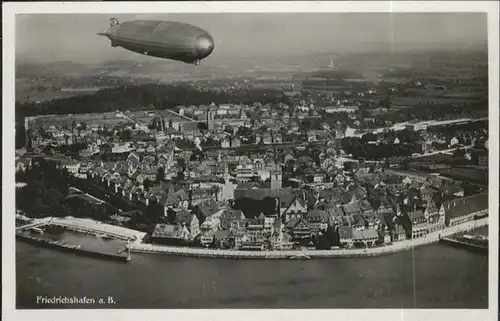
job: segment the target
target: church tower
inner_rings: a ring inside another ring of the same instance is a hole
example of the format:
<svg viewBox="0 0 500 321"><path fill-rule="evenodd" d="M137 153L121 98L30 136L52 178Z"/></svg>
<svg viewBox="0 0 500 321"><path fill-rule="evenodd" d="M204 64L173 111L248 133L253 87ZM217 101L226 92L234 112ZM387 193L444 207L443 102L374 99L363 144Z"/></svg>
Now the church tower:
<svg viewBox="0 0 500 321"><path fill-rule="evenodd" d="M225 162L224 174L224 178L226 185L229 181L229 173L228 164L229 163ZM220 158L220 153L219 156Z"/></svg>
<svg viewBox="0 0 500 321"><path fill-rule="evenodd" d="M273 190L277 190L282 188L282 173L281 168L278 167L271 170L271 189Z"/></svg>
<svg viewBox="0 0 500 321"><path fill-rule="evenodd" d="M214 129L214 119L216 108L217 108L215 104L213 102L209 107L208 111L207 112L207 127L209 131L213 131Z"/></svg>

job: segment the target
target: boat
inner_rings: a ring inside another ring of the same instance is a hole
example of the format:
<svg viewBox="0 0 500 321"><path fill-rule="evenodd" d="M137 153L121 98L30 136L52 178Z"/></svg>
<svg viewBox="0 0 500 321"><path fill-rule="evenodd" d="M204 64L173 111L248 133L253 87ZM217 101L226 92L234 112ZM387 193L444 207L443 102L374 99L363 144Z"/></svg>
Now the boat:
<svg viewBox="0 0 500 321"><path fill-rule="evenodd" d="M311 257L301 253L302 254L293 255L295 256L290 256L289 259L294 260L306 260L311 259Z"/></svg>

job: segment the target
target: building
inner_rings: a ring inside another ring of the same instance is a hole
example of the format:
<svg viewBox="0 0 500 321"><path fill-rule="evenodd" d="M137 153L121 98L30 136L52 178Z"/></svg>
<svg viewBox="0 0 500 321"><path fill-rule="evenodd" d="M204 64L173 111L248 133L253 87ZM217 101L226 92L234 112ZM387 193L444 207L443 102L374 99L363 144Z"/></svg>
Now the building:
<svg viewBox="0 0 500 321"><path fill-rule="evenodd" d="M280 229L279 232L275 233L271 238L271 245L272 249L277 250L289 250L293 248L294 244L292 241L292 237L287 233L283 232Z"/></svg>
<svg viewBox="0 0 500 321"><path fill-rule="evenodd" d="M359 107L357 106L328 106L324 107L318 108L323 110L327 113L355 113L358 111Z"/></svg>
<svg viewBox="0 0 500 321"><path fill-rule="evenodd" d="M236 148L241 146L241 140L237 137L233 137L231 141L231 147Z"/></svg>
<svg viewBox="0 0 500 321"><path fill-rule="evenodd" d="M402 225L398 224L396 224L392 232L392 238L393 242L398 241L402 241L407 239L407 235L405 230Z"/></svg>
<svg viewBox="0 0 500 321"><path fill-rule="evenodd" d="M488 166L488 151L486 150L473 150L471 154L471 160L475 165L482 166Z"/></svg>
<svg viewBox="0 0 500 321"><path fill-rule="evenodd" d="M73 175L77 175L78 172L81 164L80 162L76 160L70 159L71 160L66 160L62 162L64 168L66 168L69 173Z"/></svg>
<svg viewBox="0 0 500 321"><path fill-rule="evenodd" d="M215 111L213 109L209 109L207 112L207 127L209 131L213 131L214 129L214 125Z"/></svg>
<svg viewBox="0 0 500 321"><path fill-rule="evenodd" d="M220 226L222 230L228 230L235 227L238 223L236 222L240 222L246 218L241 210L237 210L229 209L230 210L225 210L220 217Z"/></svg>
<svg viewBox="0 0 500 321"><path fill-rule="evenodd" d="M340 246L346 248L351 248L353 245L353 231L352 227L348 226L339 226L338 231Z"/></svg>
<svg viewBox="0 0 500 321"><path fill-rule="evenodd" d="M244 225L246 233L246 234L249 238L251 242L256 242L260 244L264 241L264 235L265 221L266 220L258 218L260 219L248 219L244 220Z"/></svg>
<svg viewBox="0 0 500 321"><path fill-rule="evenodd" d="M299 218L297 219L293 219L287 222L285 226L287 233L291 235L293 241L298 242L304 245L310 243L311 230L307 221L303 218Z"/></svg>
<svg viewBox="0 0 500 321"><path fill-rule="evenodd" d="M278 169L273 169L271 172L271 190L277 190L282 188L282 172L280 168L276 168Z"/></svg>
<svg viewBox="0 0 500 321"><path fill-rule="evenodd" d="M169 245L179 245L188 243L189 238L190 234L186 226L182 226L179 224L157 224L152 234L151 239L152 243L162 244Z"/></svg>
<svg viewBox="0 0 500 321"><path fill-rule="evenodd" d="M306 220L308 221L311 232L326 231L329 225L330 220L329 219L329 215L327 211L313 210L306 215Z"/></svg>
<svg viewBox="0 0 500 321"><path fill-rule="evenodd" d="M388 244L392 243L391 234L386 231L382 231L378 230L379 238L382 244Z"/></svg>
<svg viewBox="0 0 500 321"><path fill-rule="evenodd" d="M364 230L354 230L352 239L354 244L358 244L359 245L363 244L366 247L374 247L379 240L379 235L377 231L378 230L370 229L366 229Z"/></svg>
<svg viewBox="0 0 500 321"><path fill-rule="evenodd" d="M16 171L25 171L31 167L32 163L32 162L31 158L21 158L17 160L16 161Z"/></svg>
<svg viewBox="0 0 500 321"><path fill-rule="evenodd" d="M217 248L229 248L230 246L230 232L226 230L219 230L215 232L214 237L215 244Z"/></svg>
<svg viewBox="0 0 500 321"><path fill-rule="evenodd" d="M252 164L238 164L236 168L236 177L239 183L240 182L249 182L255 175L254 169Z"/></svg>
<svg viewBox="0 0 500 321"><path fill-rule="evenodd" d="M278 219L275 217L267 217L263 214L261 214L260 219L264 220L264 233L268 235L271 235L274 231L275 225L275 221Z"/></svg>
<svg viewBox="0 0 500 321"><path fill-rule="evenodd" d="M436 206L435 202L431 199L429 199L425 207L424 214L426 221L427 219L428 227L428 232L430 233L440 229L444 228L445 224L445 219L444 215L440 216L439 214L439 210Z"/></svg>
<svg viewBox="0 0 500 321"><path fill-rule="evenodd" d="M200 242L202 246L208 247L214 243L215 237L214 239L215 231L207 231L209 232L205 232L201 235Z"/></svg>
<svg viewBox="0 0 500 321"><path fill-rule="evenodd" d="M200 234L200 227L199 220L196 215L187 211L188 210L182 210L177 212L177 216L176 221L179 224L184 227L186 227L189 232L188 239L192 240L193 239L199 234Z"/></svg>
<svg viewBox="0 0 500 321"><path fill-rule="evenodd" d="M215 213L211 215L205 216L205 220L203 222L200 227L200 230L205 232L210 231L215 231L219 229L220 228L221 220L221 215L223 214L224 210L220 210ZM204 208L201 206L197 208ZM199 214L203 215L203 212Z"/></svg>
<svg viewBox="0 0 500 321"><path fill-rule="evenodd" d="M290 221L291 219L304 217L307 213L307 205L305 201L301 198L296 196L290 205L282 214L284 217L286 222Z"/></svg>
<svg viewBox="0 0 500 321"><path fill-rule="evenodd" d="M405 129L413 131L416 131L427 130L428 123L414 123L412 124L407 124L405 125Z"/></svg>
<svg viewBox="0 0 500 321"><path fill-rule="evenodd" d="M412 239L424 237L428 231L428 223L424 214L422 211L418 210L419 211L414 211L406 213L403 218L402 222L407 234L407 238Z"/></svg>
<svg viewBox="0 0 500 321"><path fill-rule="evenodd" d="M478 217L482 217L488 214L488 193L481 193L458 199L447 201L442 204L439 212L440 216L444 214L446 226L453 226L473 220Z"/></svg>
<svg viewBox="0 0 500 321"><path fill-rule="evenodd" d="M229 148L231 145L230 139L226 137L226 138L223 139L221 143L221 147L224 148Z"/></svg>

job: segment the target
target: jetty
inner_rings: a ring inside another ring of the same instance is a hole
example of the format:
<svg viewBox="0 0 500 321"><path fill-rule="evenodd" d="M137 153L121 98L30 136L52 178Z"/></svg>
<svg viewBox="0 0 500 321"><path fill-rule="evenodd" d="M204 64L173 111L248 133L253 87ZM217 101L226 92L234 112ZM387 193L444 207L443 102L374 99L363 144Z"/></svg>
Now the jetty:
<svg viewBox="0 0 500 321"><path fill-rule="evenodd" d="M16 232L27 230L34 228L40 228L44 226L58 226L69 230L92 235L104 238L108 238L120 240L128 242L134 242L142 240L146 233L141 232L121 227L103 223L88 219L82 219L70 217L60 218L47 217L49 218L39 219L22 226L16 227Z"/></svg>
<svg viewBox="0 0 500 321"><path fill-rule="evenodd" d="M467 249L475 252L482 253L488 253L488 248L487 243L482 243L478 242L473 238L468 239L463 237L458 238L456 237L445 237L440 239L440 243L446 244L449 245L456 247Z"/></svg>
<svg viewBox="0 0 500 321"><path fill-rule="evenodd" d="M47 217L47 218L31 220L23 220L30 222L22 226L16 227L16 239L29 243L72 253L82 255L104 259L108 259L126 262L131 261L130 251L126 246L115 253L100 252L91 249L83 248L78 245L65 244L58 241L53 241L40 237L35 237L23 232L28 231L34 231L39 234L43 234L43 227L50 226L57 226L68 230L91 235L105 239L113 239L125 242L127 244L141 241L145 233L99 222L89 219L83 219L70 217L58 218Z"/></svg>
<svg viewBox="0 0 500 321"><path fill-rule="evenodd" d="M122 255L123 252L121 250L118 254L94 251L89 249L85 249L77 245L67 244L63 242L50 240L34 237L20 233L16 233L16 239L32 244L54 249L79 255L111 260L123 262L128 262L131 260L130 253L128 250L126 255Z"/></svg>

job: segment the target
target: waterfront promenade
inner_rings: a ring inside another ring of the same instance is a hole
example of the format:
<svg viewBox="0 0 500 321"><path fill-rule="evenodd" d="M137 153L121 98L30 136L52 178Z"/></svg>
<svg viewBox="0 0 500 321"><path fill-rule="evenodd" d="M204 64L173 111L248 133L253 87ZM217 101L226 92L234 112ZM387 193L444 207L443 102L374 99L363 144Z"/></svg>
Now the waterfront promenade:
<svg viewBox="0 0 500 321"><path fill-rule="evenodd" d="M276 251L249 251L188 248L139 243L138 242L127 245L131 252L151 253L178 256L190 256L195 257L218 258L245 259L288 259L295 256L306 256L312 258L356 257L361 257L376 256L398 252L411 249L415 247L438 242L440 238L450 236L460 232L472 230L484 226L488 225L488 217L482 219L464 223L456 226L448 227L442 230L427 234L426 237L410 240L406 240L383 246L371 248L341 249L323 250L298 250Z"/></svg>

